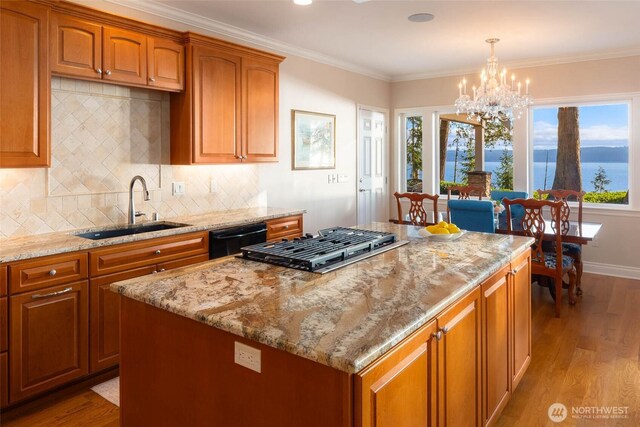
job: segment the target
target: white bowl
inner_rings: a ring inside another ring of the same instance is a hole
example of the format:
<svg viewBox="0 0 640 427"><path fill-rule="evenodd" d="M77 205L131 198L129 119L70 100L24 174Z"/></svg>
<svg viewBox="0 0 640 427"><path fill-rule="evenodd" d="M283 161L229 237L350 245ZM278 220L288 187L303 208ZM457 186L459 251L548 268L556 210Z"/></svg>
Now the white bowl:
<svg viewBox="0 0 640 427"><path fill-rule="evenodd" d="M461 237L465 232L465 230L461 230L460 232L451 234L434 234L430 232L424 228L419 229L419 234L424 237L427 237L435 241L452 241L457 239Z"/></svg>

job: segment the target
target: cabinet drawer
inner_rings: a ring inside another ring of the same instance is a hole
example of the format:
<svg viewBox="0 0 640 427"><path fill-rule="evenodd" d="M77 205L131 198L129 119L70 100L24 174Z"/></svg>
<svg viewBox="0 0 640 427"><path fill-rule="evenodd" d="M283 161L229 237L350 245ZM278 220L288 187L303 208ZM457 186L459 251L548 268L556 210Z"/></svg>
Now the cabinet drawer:
<svg viewBox="0 0 640 427"><path fill-rule="evenodd" d="M7 282L7 267L6 265L2 265L1 267L0 265L0 297L2 296L6 296L8 287Z"/></svg>
<svg viewBox="0 0 640 427"><path fill-rule="evenodd" d="M32 260L9 265L9 284L12 295L22 292L34 290L65 283L81 280L87 278L88 270L87 257L87 253L71 253L73 254L59 255L39 258Z"/></svg>
<svg viewBox="0 0 640 427"><path fill-rule="evenodd" d="M90 252L91 277L95 277L99 275L108 274L167 261L208 253L208 233L202 232L168 237L133 243L114 246Z"/></svg>
<svg viewBox="0 0 640 427"><path fill-rule="evenodd" d="M157 271L160 272L165 270L169 270L186 266L202 262L209 260L209 255L207 252L206 254L198 255L186 258L182 258L177 260L158 264Z"/></svg>
<svg viewBox="0 0 640 427"><path fill-rule="evenodd" d="M0 300L0 353L8 350L8 305L7 297L2 297Z"/></svg>
<svg viewBox="0 0 640 427"><path fill-rule="evenodd" d="M280 238L289 238L298 237L302 235L303 224L302 215L296 215L294 216L286 217L268 221L266 222L267 226L267 241L282 239Z"/></svg>

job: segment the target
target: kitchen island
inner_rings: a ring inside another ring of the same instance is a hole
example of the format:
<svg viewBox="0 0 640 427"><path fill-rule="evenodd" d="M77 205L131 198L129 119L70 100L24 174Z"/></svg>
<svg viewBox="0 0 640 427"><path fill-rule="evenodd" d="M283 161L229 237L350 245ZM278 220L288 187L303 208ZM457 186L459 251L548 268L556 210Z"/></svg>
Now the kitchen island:
<svg viewBox="0 0 640 427"><path fill-rule="evenodd" d="M121 419L123 425L219 425L276 426L426 425L447 422L447 426L492 424L525 371L530 359L530 307L529 238L469 232L456 241L437 243L421 237L418 227L376 223L364 228L395 233L409 244L323 275L234 258L227 258L113 284L111 289L121 294ZM234 362L239 343L260 351L243 350L241 365Z"/></svg>

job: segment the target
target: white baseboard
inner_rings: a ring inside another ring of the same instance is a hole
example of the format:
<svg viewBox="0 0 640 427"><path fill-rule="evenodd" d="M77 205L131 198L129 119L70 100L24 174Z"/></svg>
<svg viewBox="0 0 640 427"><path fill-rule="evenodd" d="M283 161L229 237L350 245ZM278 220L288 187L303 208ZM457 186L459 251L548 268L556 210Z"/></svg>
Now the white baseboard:
<svg viewBox="0 0 640 427"><path fill-rule="evenodd" d="M627 266L584 261L583 266L584 264L584 272L610 276L620 277L640 280L640 268Z"/></svg>

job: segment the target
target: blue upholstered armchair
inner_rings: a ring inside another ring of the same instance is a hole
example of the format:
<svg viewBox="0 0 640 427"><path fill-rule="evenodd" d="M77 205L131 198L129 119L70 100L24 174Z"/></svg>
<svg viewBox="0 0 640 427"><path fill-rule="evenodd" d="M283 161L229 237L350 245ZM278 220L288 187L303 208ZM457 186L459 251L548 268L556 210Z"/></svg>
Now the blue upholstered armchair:
<svg viewBox="0 0 640 427"><path fill-rule="evenodd" d="M490 196L491 200L501 201L505 198L510 200L519 198L526 199L528 198L528 193L523 191L506 191L492 190ZM512 220L516 220L518 221L523 218L524 214L524 208L520 205L511 205L511 212ZM503 211L499 216L498 220L501 228L506 228L506 212Z"/></svg>
<svg viewBox="0 0 640 427"><path fill-rule="evenodd" d="M495 233L494 209L493 204L490 200L448 200L448 206L450 213L450 221L455 224L461 229L480 232Z"/></svg>

